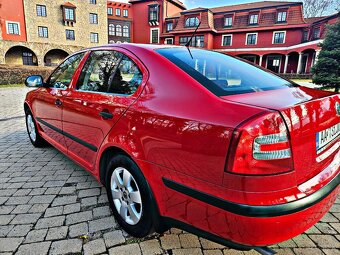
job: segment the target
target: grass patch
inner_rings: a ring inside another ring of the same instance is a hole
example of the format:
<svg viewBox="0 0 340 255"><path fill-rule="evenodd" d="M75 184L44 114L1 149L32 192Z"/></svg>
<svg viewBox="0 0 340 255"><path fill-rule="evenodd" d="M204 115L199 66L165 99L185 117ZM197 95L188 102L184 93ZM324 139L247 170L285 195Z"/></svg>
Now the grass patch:
<svg viewBox="0 0 340 255"><path fill-rule="evenodd" d="M302 82L307 82L312 83L312 79L291 79L292 81L297 83Z"/></svg>
<svg viewBox="0 0 340 255"><path fill-rule="evenodd" d="M3 84L5 85L0 85L0 88L5 88L20 87L25 87L25 85L23 84Z"/></svg>

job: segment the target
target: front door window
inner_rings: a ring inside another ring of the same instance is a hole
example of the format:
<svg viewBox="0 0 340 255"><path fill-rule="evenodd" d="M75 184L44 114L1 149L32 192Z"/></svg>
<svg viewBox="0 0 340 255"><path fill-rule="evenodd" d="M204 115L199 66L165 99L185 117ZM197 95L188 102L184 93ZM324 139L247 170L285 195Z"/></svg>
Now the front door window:
<svg viewBox="0 0 340 255"><path fill-rule="evenodd" d="M281 61L281 58L279 57L273 56L274 57L269 56L271 57L268 57L267 68L268 69L274 72L279 73Z"/></svg>

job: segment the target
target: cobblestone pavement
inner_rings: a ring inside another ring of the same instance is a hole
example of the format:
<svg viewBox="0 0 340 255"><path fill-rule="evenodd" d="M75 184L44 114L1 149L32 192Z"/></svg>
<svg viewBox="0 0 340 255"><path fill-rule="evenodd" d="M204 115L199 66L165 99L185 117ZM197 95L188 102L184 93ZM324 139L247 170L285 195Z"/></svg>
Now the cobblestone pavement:
<svg viewBox="0 0 340 255"><path fill-rule="evenodd" d="M177 229L172 229L163 235L154 235L142 240L132 238L122 231L116 223L108 206L105 189L89 174L52 147L37 149L31 146L25 131L22 107L24 97L28 89L24 88L1 88L0 93L0 253L9 254L61 254L72 253L97 254L101 253L122 255L127 254L169 254L178 255L203 254L207 255L236 254L257 254L253 251L243 252L232 250L194 235L183 232ZM340 202L339 198L328 214L315 226L302 235L273 247L279 254L340 255Z"/></svg>

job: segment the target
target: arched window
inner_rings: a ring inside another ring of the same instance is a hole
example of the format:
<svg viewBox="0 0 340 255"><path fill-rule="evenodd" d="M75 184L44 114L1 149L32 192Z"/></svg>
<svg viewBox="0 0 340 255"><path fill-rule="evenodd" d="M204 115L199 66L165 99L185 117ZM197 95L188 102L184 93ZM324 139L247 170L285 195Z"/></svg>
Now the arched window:
<svg viewBox="0 0 340 255"><path fill-rule="evenodd" d="M199 19L196 17L189 17L191 18L187 18L185 23L185 27L197 27L199 23Z"/></svg>
<svg viewBox="0 0 340 255"><path fill-rule="evenodd" d="M109 24L109 35L110 35L114 36L115 34L115 25L113 24Z"/></svg>
<svg viewBox="0 0 340 255"><path fill-rule="evenodd" d="M129 27L127 26L123 26L123 37L129 37Z"/></svg>
<svg viewBox="0 0 340 255"><path fill-rule="evenodd" d="M109 41L110 44L114 44L116 42L112 40Z"/></svg>
<svg viewBox="0 0 340 255"><path fill-rule="evenodd" d="M122 29L121 25L117 25L116 28L116 36L122 36Z"/></svg>

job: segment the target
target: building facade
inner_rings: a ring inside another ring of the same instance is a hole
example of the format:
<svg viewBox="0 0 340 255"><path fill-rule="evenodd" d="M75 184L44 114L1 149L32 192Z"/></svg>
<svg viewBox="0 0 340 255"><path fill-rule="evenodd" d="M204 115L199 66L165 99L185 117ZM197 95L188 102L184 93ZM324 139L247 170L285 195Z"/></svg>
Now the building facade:
<svg viewBox="0 0 340 255"><path fill-rule="evenodd" d="M187 43L198 25L200 25L192 41L190 46L212 49L227 54L240 57L278 73L309 73L317 58L325 33L326 25L335 23L339 18L339 14L323 17L308 19L304 19L302 2L267 1L210 8L198 8L187 10L179 2L166 1L131 0L132 9L138 14L133 17L135 36L134 42L149 43L157 43L183 45ZM157 23L150 22L151 11L153 6L158 6ZM170 12L166 8L167 2L173 5Z"/></svg>
<svg viewBox="0 0 340 255"><path fill-rule="evenodd" d="M67 2L64 0L16 0L10 1L4 0L0 0L0 10L2 37L0 44L0 64L25 65L55 66L68 55L82 48L104 44L108 42L108 34L105 28L107 27L107 0L75 0ZM20 25L18 30L15 22Z"/></svg>

